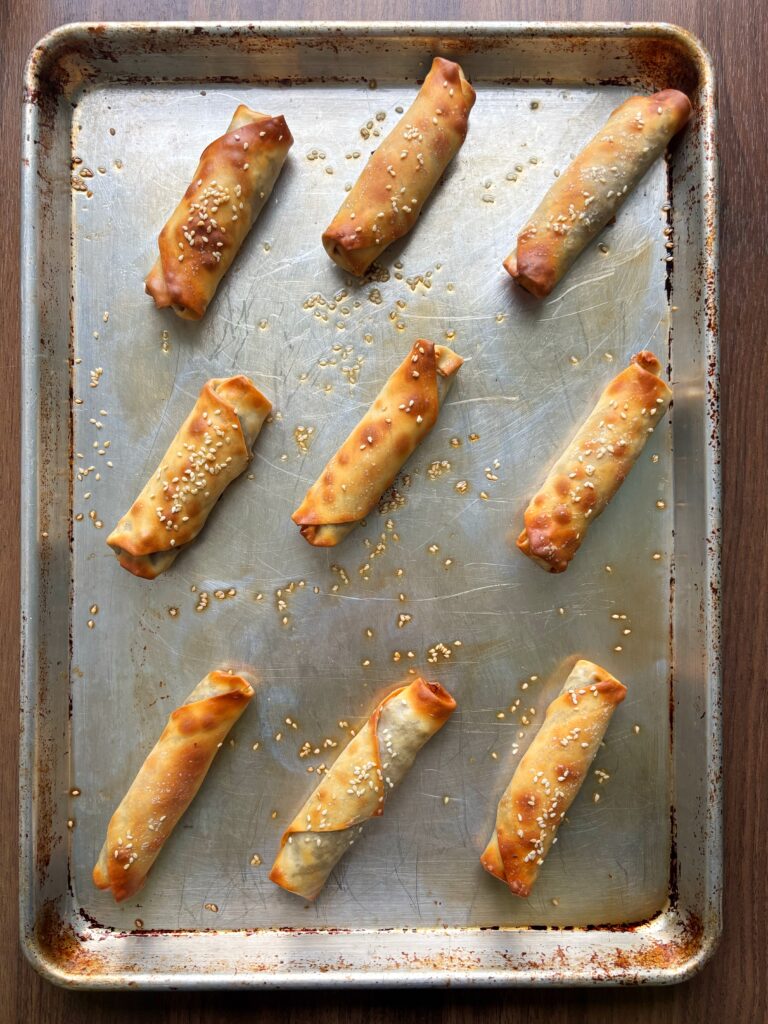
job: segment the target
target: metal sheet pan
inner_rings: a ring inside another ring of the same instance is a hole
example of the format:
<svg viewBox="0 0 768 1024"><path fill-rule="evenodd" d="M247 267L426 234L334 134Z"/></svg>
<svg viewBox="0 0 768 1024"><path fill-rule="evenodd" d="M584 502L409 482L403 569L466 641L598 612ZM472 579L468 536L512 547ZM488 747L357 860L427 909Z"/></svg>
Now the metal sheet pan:
<svg viewBox="0 0 768 1024"><path fill-rule="evenodd" d="M24 426L21 909L24 949L47 978L72 987L487 984L672 982L689 976L711 952L720 930L719 519L715 119L711 61L695 39L670 26L502 24L226 25L68 25L45 38L31 54L25 85L23 265ZM382 690L417 669L439 679L456 695L461 709L419 760L386 812L311 907L277 889L266 877L282 828L317 776ZM221 131L237 102L286 116L297 142L272 197L201 325L155 310L141 289L159 230L189 179L200 149ZM693 123L552 297L540 304L511 287L499 261L553 176L630 91L684 87L696 103ZM104 542L180 423L204 379L244 371L273 398L277 412L257 444L252 470L226 493L198 543L152 585L123 573ZM504 543L545 468L608 379L642 346L666 359L675 389L674 411L566 575L550 578ZM587 781L530 900L516 901L478 865L500 794L573 656L598 659L630 687L594 767L610 777ZM479 93L467 141L412 235L386 253L380 271L361 284L338 271L321 250L320 231L438 52L460 60ZM172 709L209 667L247 663L261 679L260 691L136 901L117 908L89 879L109 816ZM296 502L415 337L448 340L467 359L438 424L401 476L392 502L334 551L311 550L288 519Z"/></svg>

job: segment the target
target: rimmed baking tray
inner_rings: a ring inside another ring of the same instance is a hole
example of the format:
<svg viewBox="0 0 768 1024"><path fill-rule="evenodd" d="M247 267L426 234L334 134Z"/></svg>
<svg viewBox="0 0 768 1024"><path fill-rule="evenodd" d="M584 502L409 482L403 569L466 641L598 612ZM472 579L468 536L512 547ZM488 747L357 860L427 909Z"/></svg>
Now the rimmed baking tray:
<svg viewBox="0 0 768 1024"><path fill-rule="evenodd" d="M613 24L181 24L66 25L32 51L25 78L23 175L23 616L21 812L21 918L24 949L37 968L58 984L89 987L657 983L687 978L710 954L720 930L719 492L715 113L711 62L698 41L674 26ZM312 907L280 891L265 878L283 826L379 692L416 669L439 679L457 696L460 708ZM141 288L159 230L189 180L201 148L224 129L237 102L285 116L297 141L273 195L201 325L155 310ZM251 471L228 491L197 544L152 585L122 573L103 540L158 459L205 378L243 371L270 395L278 411L259 439ZM552 297L540 303L513 288L499 265L526 216L556 174L626 94L670 86L686 89L696 108L690 125ZM548 577L505 543L547 465L607 381L640 346L660 353L675 387L674 410L566 575ZM601 662L630 686L600 754L530 900L516 901L478 865L501 791L569 663L577 653ZM415 230L364 283L350 280L325 257L319 236L371 150L409 103L434 53L460 60L479 93L467 141ZM260 678L259 693L136 900L117 908L89 879L109 816L172 709L210 667L249 664ZM300 496L415 337L447 340L467 359L439 421L380 510L335 551L311 550L288 519Z"/></svg>

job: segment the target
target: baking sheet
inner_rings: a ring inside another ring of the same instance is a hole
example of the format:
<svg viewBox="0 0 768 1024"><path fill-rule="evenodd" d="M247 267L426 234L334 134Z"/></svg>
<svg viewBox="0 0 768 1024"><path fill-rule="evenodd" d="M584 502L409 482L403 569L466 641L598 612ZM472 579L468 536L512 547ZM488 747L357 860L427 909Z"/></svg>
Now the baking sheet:
<svg viewBox="0 0 768 1024"><path fill-rule="evenodd" d="M446 929L527 928L636 925L669 915L675 809L685 782L676 775L669 720L679 664L674 591L692 587L693 566L676 551L672 533L691 496L680 463L711 458L696 424L706 396L690 370L697 342L680 291L696 282L677 278L681 247L698 256L691 206L674 202L681 159L659 163L553 295L540 303L511 286L499 263L549 183L636 85L575 80L510 82L479 41L459 56L478 93L467 140L410 237L386 251L380 269L359 283L327 260L319 236L378 140L408 106L434 52L454 53L450 46L395 46L370 79L363 34L351 37L349 80L338 81L330 46L305 79L289 86L252 70L249 81L158 81L154 74L96 75L78 85L67 117L71 243L71 585L66 587L71 628L66 784L57 771L54 802L66 804L70 905L94 928L157 941L152 932L196 934L309 929L424 929L444 952ZM284 825L382 692L415 671L440 680L460 702L457 711L312 906L280 890L266 879ZM200 150L223 130L240 102L286 117L296 142L266 208L200 325L157 311L141 289L159 231L190 179ZM151 584L121 572L104 539L157 463L207 377L247 373L276 405L248 472L226 492L197 543ZM636 468L564 576L549 576L508 546L529 496L604 385L639 348L652 348L668 366L676 391L673 419L658 426ZM596 659L630 687L530 900L515 900L478 864L503 789L576 655ZM136 899L118 907L89 880L110 816L172 710L210 668L249 666L259 678L259 691ZM288 518L310 484L417 336L448 343L466 359L435 428L404 469L388 502L336 549L311 549ZM704 688L705 676L694 670L684 685ZM515 33L504 36L514 70ZM234 937L223 963L240 957Z"/></svg>

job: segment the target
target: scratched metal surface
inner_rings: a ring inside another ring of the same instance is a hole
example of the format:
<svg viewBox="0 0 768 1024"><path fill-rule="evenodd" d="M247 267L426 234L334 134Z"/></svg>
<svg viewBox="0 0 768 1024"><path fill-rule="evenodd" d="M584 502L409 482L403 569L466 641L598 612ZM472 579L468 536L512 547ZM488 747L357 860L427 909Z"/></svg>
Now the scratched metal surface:
<svg viewBox="0 0 768 1024"><path fill-rule="evenodd" d="M81 791L69 801L68 862L73 905L104 928L162 930L626 925L649 920L667 907L670 875L670 802L675 803L669 725L675 459L670 418L659 425L630 477L563 576L548 576L509 546L529 497L602 388L640 347L656 351L676 382L676 317L667 290L670 190L667 164L659 160L619 215L551 297L539 303L511 286L499 263L542 193L632 88L581 83L511 84L487 73L482 47L461 60L478 91L467 140L410 237L388 250L374 279L356 282L327 259L319 236L378 140L359 129L390 130L428 68L428 47L382 65L375 79L328 83L318 67L302 84L120 81L98 75L77 88L71 115L72 384L71 721L64 787ZM282 892L266 878L283 829L316 781L312 768L329 763L382 692L415 671L442 681L460 708L419 757L410 775L312 905ZM200 150L222 131L240 102L286 118L296 141L272 196L201 324L191 324L154 308L141 283L156 254L156 236L190 179ZM272 400L276 411L258 439L251 469L226 492L197 542L152 584L122 572L104 540L158 461L206 378L246 372ZM571 811L530 900L516 900L478 864L501 793L576 655L600 662L629 686L592 771ZM119 907L90 878L109 818L170 714L210 668L247 665L260 681L256 695L136 899ZM435 427L397 480L397 507L377 511L336 550L314 550L289 519L306 489L417 337L448 343L466 360ZM321 753L298 756L305 741Z"/></svg>

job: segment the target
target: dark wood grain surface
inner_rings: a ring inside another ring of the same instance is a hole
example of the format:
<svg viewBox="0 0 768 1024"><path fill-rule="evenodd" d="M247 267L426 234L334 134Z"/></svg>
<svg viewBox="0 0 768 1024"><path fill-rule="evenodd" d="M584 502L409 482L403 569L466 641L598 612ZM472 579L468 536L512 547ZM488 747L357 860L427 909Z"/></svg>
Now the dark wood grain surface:
<svg viewBox="0 0 768 1024"><path fill-rule="evenodd" d="M768 753L768 703L764 694L768 641L768 597L763 574L768 567L768 401L768 116L768 35L763 0L441 0L317 0L256 3L204 0L117 0L0 0L0 95L2 123L4 217L0 233L0 279L6 298L0 316L0 349L5 385L0 391L3 520L8 527L0 602L0 641L4 714L0 715L0 877L6 882L0 917L0 1021L32 1024L161 1020L181 1024L205 1024L227 1020L372 1022L396 1018L403 1021L578 1022L697 1022L711 1019L758 1024L768 1021L767 966L768 869L765 858L768 812L764 767ZM19 149L22 67L37 38L61 22L78 21L159 19L197 20L306 18L351 19L645 20L674 22L698 34L715 58L718 79L721 171L721 323L724 456L724 679L726 798L725 931L718 953L701 974L686 984L670 988L601 990L300 993L102 994L64 992L41 980L25 962L18 945L17 894L18 509L19 377L18 279Z"/></svg>

